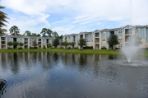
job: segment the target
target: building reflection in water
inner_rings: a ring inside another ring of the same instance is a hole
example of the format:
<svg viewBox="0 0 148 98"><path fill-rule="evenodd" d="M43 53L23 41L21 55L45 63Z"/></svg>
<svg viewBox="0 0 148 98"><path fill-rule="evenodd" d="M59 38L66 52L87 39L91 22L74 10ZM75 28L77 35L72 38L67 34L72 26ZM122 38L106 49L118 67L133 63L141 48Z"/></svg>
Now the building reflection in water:
<svg viewBox="0 0 148 98"><path fill-rule="evenodd" d="M65 66L79 66L80 69L82 69L86 67L88 68L93 67L96 73L98 70L98 62L108 59L113 59L117 57L111 56L107 56L95 55L91 55L73 54L69 54L59 53L61 54L56 53L40 52L36 53L36 52L33 53L8 53L10 54L5 53L1 53L0 56L0 63L2 70L11 70L12 73L15 74L19 73L20 68L25 68L29 69L35 66L41 65L43 69L47 70L51 68L56 65L60 62Z"/></svg>

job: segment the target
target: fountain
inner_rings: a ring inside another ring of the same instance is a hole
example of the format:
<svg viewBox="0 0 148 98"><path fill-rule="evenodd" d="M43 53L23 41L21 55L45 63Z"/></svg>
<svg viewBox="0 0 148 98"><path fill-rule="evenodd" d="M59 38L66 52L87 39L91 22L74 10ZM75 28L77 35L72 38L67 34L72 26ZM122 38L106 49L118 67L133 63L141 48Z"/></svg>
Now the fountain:
<svg viewBox="0 0 148 98"><path fill-rule="evenodd" d="M118 61L121 62L117 64L121 65L136 66L147 66L148 64L148 63L145 59L144 61L144 51L143 51L141 43L139 39L136 35L131 35L133 36L130 36L126 44L126 45L121 48L121 53L125 56L126 60L124 60Z"/></svg>
<svg viewBox="0 0 148 98"><path fill-rule="evenodd" d="M134 62L134 60L138 55L141 51L142 49L142 48L139 43L135 35L134 35L130 37L129 38L126 45L124 46L123 46L121 50L123 54L126 58L128 63L130 63Z"/></svg>

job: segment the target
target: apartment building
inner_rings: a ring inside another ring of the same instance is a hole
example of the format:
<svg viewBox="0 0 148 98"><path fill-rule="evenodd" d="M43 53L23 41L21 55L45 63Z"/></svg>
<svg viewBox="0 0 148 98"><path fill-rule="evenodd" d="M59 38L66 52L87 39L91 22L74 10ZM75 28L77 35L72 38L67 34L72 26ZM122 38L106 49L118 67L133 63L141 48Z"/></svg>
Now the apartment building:
<svg viewBox="0 0 148 98"><path fill-rule="evenodd" d="M148 48L148 25L144 26L138 25L140 26L134 26L128 25L123 27L110 29L96 30L92 32L81 32L78 34L74 34L76 37L74 42L79 42L80 38L82 38L86 40L86 46L88 47L92 47L94 49L109 49L108 40L111 33L113 33L118 36L118 40L119 44L115 46L117 47L115 48L120 48L124 46L124 45L128 45L128 40L131 36L135 36L139 41L142 47L144 48ZM68 36L70 38L72 38L73 34L69 35ZM73 40L70 40L68 39L67 42L73 42ZM78 44L74 44L76 45L74 46L79 48L79 45ZM63 37L67 36L68 35L66 35Z"/></svg>
<svg viewBox="0 0 148 98"><path fill-rule="evenodd" d="M78 46L78 41L79 39L77 34L71 34L63 36L62 42L74 43L74 48L77 48ZM72 48L72 46L70 45L66 46L69 48Z"/></svg>
<svg viewBox="0 0 148 98"><path fill-rule="evenodd" d="M34 47L38 48L36 47L41 48L48 48L46 47L50 44L52 44L52 39L48 37L42 37L34 36L30 36L16 35L18 36L12 35L2 35L4 36L0 36L0 49L16 48L36 48ZM10 45L9 43L20 43L23 45L16 45L18 46L14 45Z"/></svg>
<svg viewBox="0 0 148 98"><path fill-rule="evenodd" d="M83 48L102 49L109 49L108 40L111 34L113 33L118 36L118 40L119 44L115 46L117 47L115 48L120 48L126 45L128 45L128 40L131 36L135 36L138 40L140 44L143 48L148 48L148 27L146 24L145 26L139 25L134 26L128 25L123 27L110 29L96 30L92 32L81 32L78 34L74 34L64 35L62 41L63 42L74 43L74 46L69 45L66 47L73 48L80 48L79 45L79 41L81 38L85 39L86 43L86 46ZM53 38L51 37L47 37L33 36L15 35L2 35L4 36L0 36L0 49L17 48L32 48L36 47L41 48L47 48L47 47L49 44L52 45ZM11 42L14 43L21 43L24 45L18 45L18 46L7 44Z"/></svg>

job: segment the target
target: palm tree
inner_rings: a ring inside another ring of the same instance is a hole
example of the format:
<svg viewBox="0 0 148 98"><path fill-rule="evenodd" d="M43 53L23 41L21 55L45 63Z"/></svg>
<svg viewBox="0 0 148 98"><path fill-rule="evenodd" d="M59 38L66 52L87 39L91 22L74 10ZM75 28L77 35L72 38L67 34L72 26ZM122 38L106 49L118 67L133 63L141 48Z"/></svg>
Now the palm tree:
<svg viewBox="0 0 148 98"><path fill-rule="evenodd" d="M15 25L13 26L12 26L9 30L12 35L18 35L20 32L19 28Z"/></svg>
<svg viewBox="0 0 148 98"><path fill-rule="evenodd" d="M0 35L4 35L5 33L6 31L7 33L7 29L1 29L0 27Z"/></svg>
<svg viewBox="0 0 148 98"><path fill-rule="evenodd" d="M0 6L0 33L3 33L3 31L2 27L6 25L4 24L8 21L6 21L7 17L5 13L2 11L1 10L2 9L4 9L4 7Z"/></svg>
<svg viewBox="0 0 148 98"><path fill-rule="evenodd" d="M51 37L51 35L53 31L49 29L45 28L44 27L40 33L41 34L43 35L41 36L47 36Z"/></svg>
<svg viewBox="0 0 148 98"><path fill-rule="evenodd" d="M26 31L25 31L24 35L29 36L31 36L31 32L28 30Z"/></svg>

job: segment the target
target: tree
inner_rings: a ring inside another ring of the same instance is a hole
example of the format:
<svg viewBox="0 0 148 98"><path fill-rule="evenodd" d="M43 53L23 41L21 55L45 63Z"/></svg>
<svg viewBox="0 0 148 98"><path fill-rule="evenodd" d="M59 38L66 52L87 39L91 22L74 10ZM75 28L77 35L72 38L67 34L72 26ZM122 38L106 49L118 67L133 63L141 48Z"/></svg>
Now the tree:
<svg viewBox="0 0 148 98"><path fill-rule="evenodd" d="M75 42L71 42L68 44L72 46L72 48L74 48Z"/></svg>
<svg viewBox="0 0 148 98"><path fill-rule="evenodd" d="M40 35L41 33L44 38L46 36L51 37L51 35L53 31L49 29L45 28L44 27L40 33Z"/></svg>
<svg viewBox="0 0 148 98"><path fill-rule="evenodd" d="M19 44L18 42L18 44L21 48L24 44L20 42Z"/></svg>
<svg viewBox="0 0 148 98"><path fill-rule="evenodd" d="M38 37L40 36L40 34L32 33L31 36Z"/></svg>
<svg viewBox="0 0 148 98"><path fill-rule="evenodd" d="M7 42L8 46L11 46L9 47L13 46L13 42L8 42L8 44Z"/></svg>
<svg viewBox="0 0 148 98"><path fill-rule="evenodd" d="M29 36L31 36L32 35L30 31L28 30L26 31L25 31L24 35Z"/></svg>
<svg viewBox="0 0 148 98"><path fill-rule="evenodd" d="M79 43L80 49L84 49L83 48L86 44L86 43L85 39L81 38L80 37Z"/></svg>
<svg viewBox="0 0 148 98"><path fill-rule="evenodd" d="M62 43L63 35L62 35L60 36L59 37L59 45L62 46L62 45L63 41Z"/></svg>
<svg viewBox="0 0 148 98"><path fill-rule="evenodd" d="M13 26L12 26L9 30L12 35L18 35L20 32L19 28L15 25Z"/></svg>
<svg viewBox="0 0 148 98"><path fill-rule="evenodd" d="M52 32L52 37L56 38L57 37L59 36L57 32Z"/></svg>
<svg viewBox="0 0 148 98"><path fill-rule="evenodd" d="M51 44L47 44L47 48L51 48L53 46Z"/></svg>
<svg viewBox="0 0 148 98"><path fill-rule="evenodd" d="M17 48L18 44L18 42L13 42L13 45L14 49Z"/></svg>
<svg viewBox="0 0 148 98"><path fill-rule="evenodd" d="M17 48L18 44L19 46L23 46L23 43L13 42L9 41L11 42L8 42L7 45L11 47L12 46L14 47L12 48Z"/></svg>
<svg viewBox="0 0 148 98"><path fill-rule="evenodd" d="M57 36L53 41L53 45L56 49L59 44L59 38Z"/></svg>
<svg viewBox="0 0 148 98"><path fill-rule="evenodd" d="M110 36L108 40L109 48L113 50L114 50L114 46L118 44L119 43L118 40L117 34L116 36L112 30Z"/></svg>
<svg viewBox="0 0 148 98"><path fill-rule="evenodd" d="M66 47L64 48L66 49L68 45L68 42L66 41L64 42L62 42L62 46Z"/></svg>
<svg viewBox="0 0 148 98"><path fill-rule="evenodd" d="M1 10L5 8L1 6L0 6L0 34L4 33L2 27L6 25L4 24L8 21L6 21L7 17L6 14Z"/></svg>

